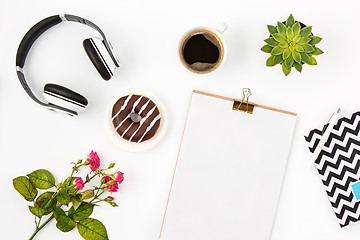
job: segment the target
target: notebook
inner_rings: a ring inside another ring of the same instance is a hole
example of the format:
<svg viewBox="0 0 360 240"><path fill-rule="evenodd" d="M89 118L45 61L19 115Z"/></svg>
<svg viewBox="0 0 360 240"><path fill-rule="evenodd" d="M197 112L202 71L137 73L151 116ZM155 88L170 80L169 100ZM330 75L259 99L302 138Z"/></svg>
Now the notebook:
<svg viewBox="0 0 360 240"><path fill-rule="evenodd" d="M336 217L341 227L344 227L352 223L360 220L360 170L360 112L354 112L351 116L340 118L331 129L324 146L316 158L315 165L323 184ZM314 152L324 132L325 129L315 129L310 131L309 135L305 138L307 142L311 153Z"/></svg>
<svg viewBox="0 0 360 240"><path fill-rule="evenodd" d="M296 120L296 114L248 102L248 99L242 101L194 90L192 96L175 169L160 235L161 240L217 240L221 239L232 240L265 240L270 238L277 207Z"/></svg>

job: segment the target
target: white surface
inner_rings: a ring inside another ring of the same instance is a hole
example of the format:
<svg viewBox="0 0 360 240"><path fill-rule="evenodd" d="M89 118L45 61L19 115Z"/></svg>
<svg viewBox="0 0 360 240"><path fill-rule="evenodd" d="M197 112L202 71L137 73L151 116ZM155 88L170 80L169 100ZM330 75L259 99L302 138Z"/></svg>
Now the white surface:
<svg viewBox="0 0 360 240"><path fill-rule="evenodd" d="M142 240L155 240L158 236L183 129L191 91L196 89L232 97L242 97L241 88L248 87L254 92L251 98L254 102L265 103L298 113L293 145L288 164L271 240L322 240L357 239L360 235L360 223L340 229L320 180L315 170L304 171L310 156L303 135L313 128L326 123L335 108L341 107L345 116L359 109L359 55L358 40L360 36L358 15L360 2L356 0L334 1L323 0L294 2L282 0L269 1L265 0L241 1L188 0L176 1L155 0L151 1L140 0L136 1L115 0L101 1L81 0L75 1L16 0L3 2L0 17L2 33L0 48L0 144L2 168L0 186L1 191L0 210L2 214L0 222L3 235L10 239L28 239L34 228L33 217L27 209L27 204L12 187L12 179L42 167L52 171L58 182L70 174L70 163L82 157L92 149L98 151L104 166L114 161L125 174L125 180L118 194L114 194L119 208L106 207L96 208L93 215L104 223L111 239ZM111 40L122 66L111 81L106 82L101 79L82 48L82 40L97 34L93 30L75 23L62 23L44 34L35 44L31 50L24 69L30 85L39 97L46 82L53 82L64 85L84 95L89 101L89 107L76 118L54 113L36 104L28 97L18 81L15 71L15 57L18 45L26 32L33 24L48 16L61 13L71 13L85 17L99 25ZM169 117L168 129L162 141L153 149L139 153L125 152L111 142L103 128L103 120L107 105L118 93L131 88L138 88L150 91L164 103ZM318 46L326 52L317 58L319 66L304 66L303 73L293 72L285 78L279 66L272 68L264 67L268 54L259 51L268 35L266 25L287 18L290 13L303 22L314 27L313 33L324 38ZM185 70L177 56L179 39L188 30L199 25L212 26L225 21L230 26L223 36L227 45L228 55L222 69L211 75L198 75ZM63 233L57 230L53 222L41 231L37 239L81 239L77 232Z"/></svg>
<svg viewBox="0 0 360 240"><path fill-rule="evenodd" d="M254 115L232 110L233 102L217 98L194 93L192 96L191 103L177 164L164 223L161 239L178 240L186 239L191 240L203 239L212 240L224 239L231 240L254 240L268 240L270 237L292 139L294 128L296 121L296 116L277 112L261 108L254 108Z"/></svg>

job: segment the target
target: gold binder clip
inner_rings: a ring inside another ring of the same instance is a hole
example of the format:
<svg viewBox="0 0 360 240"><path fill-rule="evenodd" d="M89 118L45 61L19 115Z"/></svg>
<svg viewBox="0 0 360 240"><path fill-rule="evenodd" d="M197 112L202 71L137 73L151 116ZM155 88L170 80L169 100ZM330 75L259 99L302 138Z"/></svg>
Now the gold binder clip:
<svg viewBox="0 0 360 240"><path fill-rule="evenodd" d="M235 110L250 113L248 114L252 114L253 112L254 106L255 104L251 102L248 101L248 100L251 95L252 94L250 89L248 88L243 88L243 96L242 100L236 99L234 99L233 110ZM246 97L246 102L245 100Z"/></svg>

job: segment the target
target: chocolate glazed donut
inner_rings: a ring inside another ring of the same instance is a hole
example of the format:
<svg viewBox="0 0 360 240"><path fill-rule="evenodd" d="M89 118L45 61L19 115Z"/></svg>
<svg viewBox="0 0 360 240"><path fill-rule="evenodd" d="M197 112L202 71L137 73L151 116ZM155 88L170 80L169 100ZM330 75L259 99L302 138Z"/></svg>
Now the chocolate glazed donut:
<svg viewBox="0 0 360 240"><path fill-rule="evenodd" d="M112 121L115 131L124 139L131 142L140 143L150 139L156 134L159 128L161 120L161 115L159 110L155 103L150 99L142 95L131 94L120 98L114 105L112 109ZM135 114L137 117L133 117Z"/></svg>

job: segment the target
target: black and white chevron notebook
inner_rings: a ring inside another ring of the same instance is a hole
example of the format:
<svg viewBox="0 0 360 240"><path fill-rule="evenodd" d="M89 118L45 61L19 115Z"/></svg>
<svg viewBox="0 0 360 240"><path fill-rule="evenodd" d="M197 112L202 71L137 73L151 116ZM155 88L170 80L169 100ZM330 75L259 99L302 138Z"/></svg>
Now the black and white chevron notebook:
<svg viewBox="0 0 360 240"><path fill-rule="evenodd" d="M360 112L355 112L350 118L344 117L339 119L332 129L330 130L330 134L323 147L316 159L315 164L326 191L335 214L341 227L345 227L351 223L360 220L360 159ZM321 138L323 131L319 129L313 129L305 139L308 143L311 153L314 152Z"/></svg>

